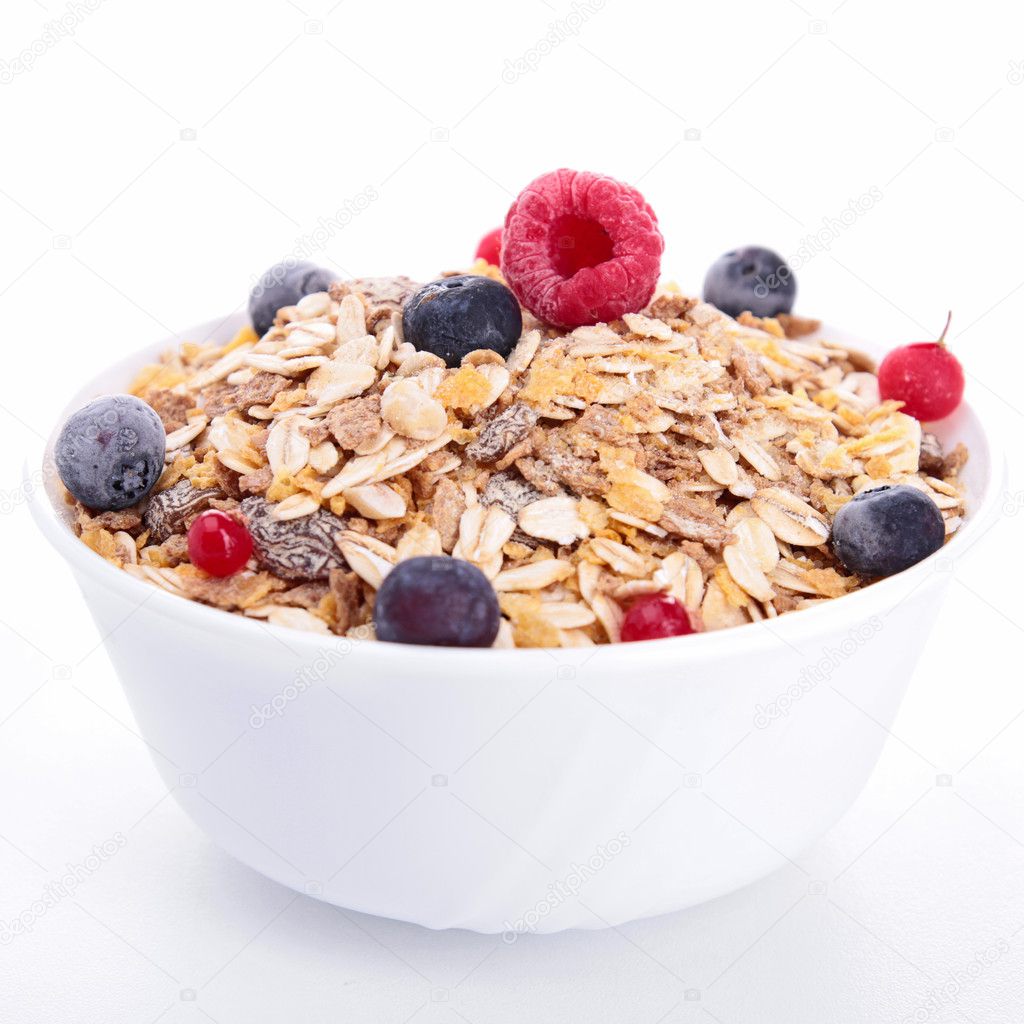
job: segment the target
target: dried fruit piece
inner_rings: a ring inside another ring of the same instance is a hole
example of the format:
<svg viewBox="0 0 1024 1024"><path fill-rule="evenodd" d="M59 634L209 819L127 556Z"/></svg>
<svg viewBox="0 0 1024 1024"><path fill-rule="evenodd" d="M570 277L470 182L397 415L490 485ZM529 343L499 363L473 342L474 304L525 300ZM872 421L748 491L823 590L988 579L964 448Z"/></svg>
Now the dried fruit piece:
<svg viewBox="0 0 1024 1024"><path fill-rule="evenodd" d="M478 438L466 448L467 456L477 462L492 463L500 459L526 438L537 422L538 416L534 409L522 402L516 402L484 426Z"/></svg>
<svg viewBox="0 0 1024 1024"><path fill-rule="evenodd" d="M155 495L149 502L143 517L143 526L149 531L151 543L161 544L174 534L184 532L186 521L208 507L211 500L216 499L220 492L215 488L195 489L188 480L181 480L173 486Z"/></svg>
<svg viewBox="0 0 1024 1024"><path fill-rule="evenodd" d="M333 538L345 529L340 519L323 509L301 519L282 521L275 519L272 514L273 505L260 497L254 496L244 500L239 507L253 540L257 559L262 567L285 579L302 581L328 579L331 568L345 568L345 563Z"/></svg>
<svg viewBox="0 0 1024 1024"><path fill-rule="evenodd" d="M480 503L485 506L498 505L507 512L510 517L516 518L522 508L544 497L545 495L520 475L512 470L491 475L480 497Z"/></svg>

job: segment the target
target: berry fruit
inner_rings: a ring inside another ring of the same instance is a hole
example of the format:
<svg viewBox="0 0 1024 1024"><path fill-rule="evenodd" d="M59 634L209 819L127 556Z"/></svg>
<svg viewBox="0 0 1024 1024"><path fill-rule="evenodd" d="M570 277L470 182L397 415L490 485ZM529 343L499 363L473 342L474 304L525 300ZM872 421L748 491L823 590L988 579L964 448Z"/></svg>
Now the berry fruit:
<svg viewBox="0 0 1024 1024"><path fill-rule="evenodd" d="M473 275L461 275L440 279L425 286L406 302L403 312L403 338L418 350L430 352L442 358L449 367L458 366L465 355L477 349L492 349L504 357L512 351L522 332L522 313L516 298L506 286L489 278Z"/></svg>
<svg viewBox="0 0 1024 1024"><path fill-rule="evenodd" d="M945 341L951 318L951 313L939 341L909 344L895 349L884 358L878 369L879 390L882 399L903 401L902 411L922 421L934 421L950 415L959 405L962 400L965 385L963 369L956 357L947 349Z"/></svg>
<svg viewBox="0 0 1024 1024"><path fill-rule="evenodd" d="M374 611L374 624L378 640L410 644L467 647L488 647L494 642L500 623L500 613L496 594L486 576L472 563L445 556L421 556L402 561L391 570L378 590Z"/></svg>
<svg viewBox="0 0 1024 1024"><path fill-rule="evenodd" d="M499 266L502 234L502 228L498 227L487 233L481 240L476 251L476 258L486 260L490 265Z"/></svg>
<svg viewBox="0 0 1024 1024"><path fill-rule="evenodd" d="M252 538L246 527L221 510L209 510L200 514L190 526L187 537L189 556L192 564L213 576L224 577L234 574L244 567L253 552Z"/></svg>
<svg viewBox="0 0 1024 1024"><path fill-rule="evenodd" d="M945 538L945 525L941 513L933 501L916 488L906 485L880 487L863 491L839 509L832 526L831 540L834 553L849 571L863 577L886 577L910 567L941 548Z"/></svg>
<svg viewBox="0 0 1024 1024"><path fill-rule="evenodd" d="M748 246L725 253L711 265L704 280L704 300L730 316L737 317L746 310L758 317L772 317L792 310L796 294L796 281L792 270L780 255L769 249L756 246Z"/></svg>
<svg viewBox="0 0 1024 1024"><path fill-rule="evenodd" d="M621 639L625 642L672 637L692 634L694 630L686 610L677 599L666 594L653 594L640 597L633 602L626 615L621 630Z"/></svg>
<svg viewBox="0 0 1024 1024"><path fill-rule="evenodd" d="M256 333L262 337L273 325L275 317L280 308L293 305L306 295L326 290L337 277L331 272L307 261L299 262L284 261L268 269L253 288L249 298L249 315Z"/></svg>
<svg viewBox="0 0 1024 1024"><path fill-rule="evenodd" d="M566 328L615 320L624 314L641 310L649 302L657 283L664 244L654 213L637 189L609 177L593 173L561 169L538 177L520 193L507 213L501 249L501 271L522 304L543 321Z"/></svg>
<svg viewBox="0 0 1024 1024"><path fill-rule="evenodd" d="M128 395L116 395L96 399L73 414L65 423L55 444L54 455L58 473L70 493L84 505L92 509L106 511L124 509L137 503L150 492L163 471L165 451L165 430L157 413L141 399Z"/></svg>

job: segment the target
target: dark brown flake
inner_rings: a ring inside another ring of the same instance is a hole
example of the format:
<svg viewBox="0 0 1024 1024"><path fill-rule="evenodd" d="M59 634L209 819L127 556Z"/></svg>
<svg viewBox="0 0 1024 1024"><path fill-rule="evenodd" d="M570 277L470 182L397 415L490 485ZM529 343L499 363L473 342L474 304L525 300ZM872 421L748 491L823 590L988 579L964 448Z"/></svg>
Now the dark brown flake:
<svg viewBox="0 0 1024 1024"><path fill-rule="evenodd" d="M352 450L372 440L381 430L383 423L380 413L381 401L380 395L371 395L345 401L332 409L327 415L325 425L342 449Z"/></svg>
<svg viewBox="0 0 1024 1024"><path fill-rule="evenodd" d="M363 600L363 593L361 580L355 573L336 568L329 571L329 589L335 600L335 615L334 628L337 633L343 634L354 625L358 624L358 616Z"/></svg>
<svg viewBox="0 0 1024 1024"><path fill-rule="evenodd" d="M755 396L763 394L772 386L773 381L766 371L760 358L757 354L752 352L740 343L736 343L733 347L732 354L732 368L745 385L748 391Z"/></svg>
<svg viewBox="0 0 1024 1024"><path fill-rule="evenodd" d="M675 493L665 505L663 515L658 525L669 532L689 540L698 541L714 551L719 551L732 537L721 519L712 512L708 506L697 499L682 493Z"/></svg>
<svg viewBox="0 0 1024 1024"><path fill-rule="evenodd" d="M452 480L443 476L437 482L432 501L432 515L435 527L439 530L443 550L450 553L458 538L461 517L466 508L466 500L462 488ZM487 504L485 498L482 503Z"/></svg>
<svg viewBox="0 0 1024 1024"><path fill-rule="evenodd" d="M211 416L221 415L233 409L245 410L254 405L269 405L279 393L293 384L288 378L280 375L262 371L255 374L250 380L238 385L217 384L203 390L204 410Z"/></svg>
<svg viewBox="0 0 1024 1024"><path fill-rule="evenodd" d="M188 396L176 394L172 391L164 389L152 389L145 396L146 402L156 411L168 433L183 427L187 424L187 411L192 408L192 401Z"/></svg>

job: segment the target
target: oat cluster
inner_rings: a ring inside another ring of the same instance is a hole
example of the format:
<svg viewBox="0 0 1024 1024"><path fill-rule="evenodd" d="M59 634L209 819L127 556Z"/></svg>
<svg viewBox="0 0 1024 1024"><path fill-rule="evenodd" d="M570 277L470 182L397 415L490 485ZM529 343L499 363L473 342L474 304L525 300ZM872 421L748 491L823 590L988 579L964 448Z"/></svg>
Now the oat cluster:
<svg viewBox="0 0 1024 1024"><path fill-rule="evenodd" d="M375 591L395 563L413 556L446 554L478 565L497 591L504 620L495 646L583 646L619 640L624 611L635 596L662 591L679 598L700 628L711 630L769 618L843 595L867 583L845 573L828 546L832 517L856 492L885 484L911 484L937 503L951 535L963 520L962 445L948 454L893 402L880 402L872 363L861 354L817 338L813 321L734 319L699 301L662 288L644 312L566 332L544 326L524 311L524 334L507 361L489 349L472 352L456 369L402 341L401 306L420 287L404 277L342 282L279 311L275 326L261 339L245 328L227 345L185 345L142 371L129 389L156 409L167 430L166 468L154 492L135 509L93 515L79 506L76 524L83 542L126 571L172 593L276 624L370 638ZM185 533L193 518L210 507L241 517L254 537L255 557L241 574L217 580L189 564ZM498 273L481 263L472 272Z"/></svg>

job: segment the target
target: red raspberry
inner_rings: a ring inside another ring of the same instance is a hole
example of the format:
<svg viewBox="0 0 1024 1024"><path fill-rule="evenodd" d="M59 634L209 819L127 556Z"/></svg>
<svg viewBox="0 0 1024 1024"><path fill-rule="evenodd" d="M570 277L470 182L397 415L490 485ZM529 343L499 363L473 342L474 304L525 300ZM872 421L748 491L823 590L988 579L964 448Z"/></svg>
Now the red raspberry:
<svg viewBox="0 0 1024 1024"><path fill-rule="evenodd" d="M884 400L892 399L904 402L903 412L922 421L939 420L951 414L959 405L963 397L965 385L963 369L956 357L946 347L945 340L951 318L951 313L941 337L935 342L914 343L894 349L884 358L878 369L879 393Z"/></svg>
<svg viewBox="0 0 1024 1024"><path fill-rule="evenodd" d="M189 555L192 564L213 576L222 577L231 575L243 568L252 553L253 545L251 536L247 528L225 513L219 510L208 510L199 515L189 527L187 539Z"/></svg>
<svg viewBox="0 0 1024 1024"><path fill-rule="evenodd" d="M625 616L621 630L621 639L625 642L671 637L692 634L694 630L687 611L677 599L666 594L652 594L636 599Z"/></svg>
<svg viewBox="0 0 1024 1024"><path fill-rule="evenodd" d="M490 265L499 266L502 233L502 228L498 227L489 232L481 239L476 251L476 258L486 260Z"/></svg>
<svg viewBox="0 0 1024 1024"><path fill-rule="evenodd" d="M614 320L628 312L640 311L649 301L657 283L664 244L654 213L637 190L612 178L588 172L560 169L538 177L519 194L506 216L501 252L501 271L520 302L542 321L567 328Z"/></svg>

